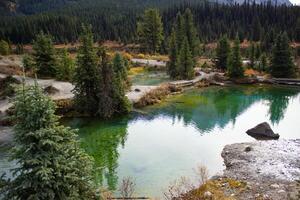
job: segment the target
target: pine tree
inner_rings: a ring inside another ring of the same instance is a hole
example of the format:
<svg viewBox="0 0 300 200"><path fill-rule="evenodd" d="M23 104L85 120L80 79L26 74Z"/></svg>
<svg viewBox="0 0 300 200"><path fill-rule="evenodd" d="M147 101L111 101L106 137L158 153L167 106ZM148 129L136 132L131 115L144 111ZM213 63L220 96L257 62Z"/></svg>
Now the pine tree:
<svg viewBox="0 0 300 200"><path fill-rule="evenodd" d="M196 37L196 33L193 22L193 17L190 10L186 10L184 16L179 13L177 14L175 23L174 24L170 38L169 49L169 61L167 64L169 74L171 78L176 79L191 79L193 76L193 69L196 63L196 56L198 53L198 38ZM185 57L188 60L184 60Z"/></svg>
<svg viewBox="0 0 300 200"><path fill-rule="evenodd" d="M184 15L183 14L184 22L184 27L186 34L185 32L188 42L188 43L192 53L192 57L194 58L198 55L199 49L199 40L197 36L197 31L195 27L194 22L193 16L190 9L186 9Z"/></svg>
<svg viewBox="0 0 300 200"><path fill-rule="evenodd" d="M226 35L223 35L218 42L218 44L216 50L216 56L214 60L215 63L217 68L224 70L228 69L227 68L227 64L228 58L230 54L230 44Z"/></svg>
<svg viewBox="0 0 300 200"><path fill-rule="evenodd" d="M17 44L16 47L16 51L15 49L16 54L20 55L24 53L24 46L21 44Z"/></svg>
<svg viewBox="0 0 300 200"><path fill-rule="evenodd" d="M256 42L260 40L261 32L261 26L260 21L257 15L256 15L253 20L252 27L252 34L251 32L252 38L250 38L254 41L256 41Z"/></svg>
<svg viewBox="0 0 300 200"><path fill-rule="evenodd" d="M14 176L12 180L8 180L2 190L5 200L16 199L46 199L53 200L76 199L89 199L93 198L95 194L92 182L92 162L89 156L82 151L79 144L76 140L76 135L74 130L59 125L58 121L59 117L54 114L55 110L55 105L49 97L45 96L37 85L27 87L18 91L14 104L15 110L14 119L17 123L14 130L16 147L12 157L18 162L18 167L13 170Z"/></svg>
<svg viewBox="0 0 300 200"><path fill-rule="evenodd" d="M280 33L277 37L275 45L274 44L271 60L270 71L272 76L276 77L285 78L291 77L295 76L295 66L293 62L292 56L289 44L289 40L287 34L285 33Z"/></svg>
<svg viewBox="0 0 300 200"><path fill-rule="evenodd" d="M179 74L178 75L179 69L178 71L179 66L178 57L178 51L176 43L176 34L174 30L173 29L171 36L170 36L169 53L169 62L167 63L167 67L168 73L172 79L176 79L177 78Z"/></svg>
<svg viewBox="0 0 300 200"><path fill-rule="evenodd" d="M100 72L98 66L98 62L97 58L96 51L93 45L93 35L90 27L82 26L83 31L80 38L81 44L78 51L77 60L77 67L75 68L73 81L75 85L74 89L75 99L75 104L78 110L83 113L93 116L97 115L99 96L98 94L101 80L100 79Z"/></svg>
<svg viewBox="0 0 300 200"><path fill-rule="evenodd" d="M295 40L296 42L300 42L300 17L298 17L295 30Z"/></svg>
<svg viewBox="0 0 300 200"><path fill-rule="evenodd" d="M137 26L137 30L140 42L143 50L144 50L148 53L157 53L160 49L162 43L163 37L163 26L159 12L157 9L149 9L145 10L144 15L141 21L138 22Z"/></svg>
<svg viewBox="0 0 300 200"><path fill-rule="evenodd" d="M120 73L121 77L121 78L125 83L127 80L128 73L127 71L127 67L125 66L125 62L126 58L125 60L120 53L116 53L116 54L113 59L113 64L114 72L116 73Z"/></svg>
<svg viewBox="0 0 300 200"><path fill-rule="evenodd" d="M5 41L4 40L0 40L0 55L8 55L10 52L9 44Z"/></svg>
<svg viewBox="0 0 300 200"><path fill-rule="evenodd" d="M249 59L250 60L249 67L253 69L254 69L255 65L256 58L255 57L255 46L253 42L251 42L250 48L249 52L250 50L249 54L250 52Z"/></svg>
<svg viewBox="0 0 300 200"><path fill-rule="evenodd" d="M27 72L27 71L31 71L31 70L35 72L36 70L36 66L34 60L32 56L28 54L25 54L23 57L22 63L23 63L24 70Z"/></svg>
<svg viewBox="0 0 300 200"><path fill-rule="evenodd" d="M123 77L124 73L122 68L118 68L109 62L106 50L102 48L103 49L99 49L98 56L99 54L100 60L99 67L101 71L101 85L99 93L100 96L99 101L98 115L104 118L110 118L114 115L119 114L124 114L129 112L130 106L129 102L125 94L125 89L124 78L128 77Z"/></svg>
<svg viewBox="0 0 300 200"><path fill-rule="evenodd" d="M267 57L265 53L263 53L260 58L260 62L259 65L258 70L262 72L262 71L266 71L268 65L267 61Z"/></svg>
<svg viewBox="0 0 300 200"><path fill-rule="evenodd" d="M61 50L61 51L58 55L58 62L57 73L56 75L57 79L67 81L71 81L73 77L74 67L74 63L72 59L69 55L66 49L65 48Z"/></svg>
<svg viewBox="0 0 300 200"><path fill-rule="evenodd" d="M180 74L181 78L186 79L192 79L194 75L194 64L193 59L192 52L189 46L189 44L187 38L184 38L183 42L179 55L179 56Z"/></svg>
<svg viewBox="0 0 300 200"><path fill-rule="evenodd" d="M41 34L38 34L34 42L33 47L34 52L33 55L38 75L40 75L44 77L54 77L56 74L57 60L54 47L52 41L51 37L50 35L46 35L43 33L39 33Z"/></svg>
<svg viewBox="0 0 300 200"><path fill-rule="evenodd" d="M232 49L231 54L228 60L228 74L230 78L239 78L244 76L244 70L242 64L240 52L240 42L238 38L237 36L234 42L234 45Z"/></svg>
<svg viewBox="0 0 300 200"><path fill-rule="evenodd" d="M261 56L261 48L260 44L257 44L255 48L255 59L258 60Z"/></svg>

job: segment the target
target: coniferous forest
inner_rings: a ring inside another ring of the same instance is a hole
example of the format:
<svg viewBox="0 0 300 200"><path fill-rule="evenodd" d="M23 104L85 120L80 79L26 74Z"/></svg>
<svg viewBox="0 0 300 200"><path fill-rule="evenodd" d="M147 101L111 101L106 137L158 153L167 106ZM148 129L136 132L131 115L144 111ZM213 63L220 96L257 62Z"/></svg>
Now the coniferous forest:
<svg viewBox="0 0 300 200"><path fill-rule="evenodd" d="M235 199L240 200L257 199L292 200L300 199L300 127L298 118L300 107L300 6L293 6L290 0L256 0L257 5L251 0L199 0L0 0L0 200L88 200L141 199L190 200L196 199L215 200Z"/></svg>
<svg viewBox="0 0 300 200"><path fill-rule="evenodd" d="M11 41L13 43L30 43L35 36L41 31L48 33L53 36L56 43L74 42L78 40L82 23L88 24L92 25L96 41L111 40L120 41L124 43L128 43L137 42L137 22L142 19L144 9L148 7L154 7L159 8L165 32L164 37L169 37L178 12L183 12L189 6L194 17L198 34L202 42L207 42L214 41L224 34L227 34L230 39L234 39L238 32L239 40L247 39L257 41L265 38L272 32L286 31L290 40L299 40L299 28L300 8L296 6L291 6L281 5L275 6L270 3L266 4L259 4L245 3L241 5L217 4L204 1L187 1L185 2L164 0L164 1L132 1L112 1L106 2L102 1L92 2L88 1L84 3L74 3L65 8L63 5L60 7L53 3L53 6L42 3L43 7L39 7L40 3L35 6L24 6L20 8L23 12L8 13L2 12L0 20L0 39Z"/></svg>

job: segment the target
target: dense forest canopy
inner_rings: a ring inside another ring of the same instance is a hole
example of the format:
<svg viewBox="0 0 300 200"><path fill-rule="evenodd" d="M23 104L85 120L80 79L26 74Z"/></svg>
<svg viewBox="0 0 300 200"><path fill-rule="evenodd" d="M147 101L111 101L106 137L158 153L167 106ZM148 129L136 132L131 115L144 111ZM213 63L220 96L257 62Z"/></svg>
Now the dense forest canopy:
<svg viewBox="0 0 300 200"><path fill-rule="evenodd" d="M275 6L270 3L266 4L261 4L245 3L241 5L235 4L218 4L200 0L189 0L182 4L180 0L104 0L71 1L53 0L42 1L40 0L21 0L27 4L20 4L14 15L8 15L3 12L0 22L0 39L8 40L14 43L27 43L31 42L35 35L41 31L53 35L55 42L73 42L78 39L79 31L82 23L91 24L95 35L95 39L99 41L104 40L115 40L127 43L136 41L137 30L137 21L140 19L145 8L150 7L156 7L160 9L165 32L165 37L169 36L173 24L178 11L182 12L189 6L195 18L196 27L199 35L202 42L209 41L214 41L224 34L227 34L229 38L233 39L238 32L240 39L251 39L254 37L253 32L262 40L271 29L275 32L286 31L291 40L295 40L297 35L296 23L300 16L300 7L281 5Z"/></svg>

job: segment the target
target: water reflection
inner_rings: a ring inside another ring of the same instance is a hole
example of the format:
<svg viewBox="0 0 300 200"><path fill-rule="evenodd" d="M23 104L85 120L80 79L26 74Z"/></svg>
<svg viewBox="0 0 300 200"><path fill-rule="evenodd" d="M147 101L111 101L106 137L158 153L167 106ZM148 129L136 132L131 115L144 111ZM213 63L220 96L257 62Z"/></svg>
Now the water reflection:
<svg viewBox="0 0 300 200"><path fill-rule="evenodd" d="M245 142L251 140L245 133L247 129L263 120L278 124L285 118L285 113L292 99L299 96L300 90L296 88L276 87L265 86L261 87L237 86L225 88L214 87L198 90L189 91L182 95L174 96L168 99L165 103L148 107L143 110L146 115L137 115L120 118L104 122L100 120L71 120L71 125L80 129L80 134L83 148L94 157L97 167L96 179L98 183L108 186L111 191L117 189L118 183L125 176L132 176L137 179L137 184L142 192L141 195L145 195L148 187L150 197L160 188L181 173L186 174L186 170L194 168L200 160L204 160L213 173L223 168L220 153L225 144L237 142ZM293 123L295 117L291 117L288 123ZM296 128L284 126L285 133L288 128ZM299 108L300 103L295 106Z"/></svg>
<svg viewBox="0 0 300 200"><path fill-rule="evenodd" d="M270 121L274 124L278 124L283 119L285 111L289 105L289 101L299 94L299 88L294 88L266 86L261 87L259 86L254 87L252 86L230 86L232 87L223 88L217 87L191 91L185 94L171 98L168 103L151 107L146 109L153 114L149 118L154 118L159 114L170 116L174 121L176 118L184 120L185 124L194 124L199 129L200 133L204 133L208 132L216 127L224 128L229 122L235 123L237 117L244 112L255 103L259 101L267 101L269 106L268 114Z"/></svg>
<svg viewBox="0 0 300 200"><path fill-rule="evenodd" d="M127 130L128 118L124 118L119 120L109 121L105 122L96 120L87 120L83 121L78 119L72 121L71 126L75 127L80 128L80 134L82 146L86 151L89 155L93 156L97 168L96 171L96 182L102 185L107 185L109 189L113 191L117 189L118 179L117 173L119 153L117 149L121 146L123 148L125 144L127 134Z"/></svg>

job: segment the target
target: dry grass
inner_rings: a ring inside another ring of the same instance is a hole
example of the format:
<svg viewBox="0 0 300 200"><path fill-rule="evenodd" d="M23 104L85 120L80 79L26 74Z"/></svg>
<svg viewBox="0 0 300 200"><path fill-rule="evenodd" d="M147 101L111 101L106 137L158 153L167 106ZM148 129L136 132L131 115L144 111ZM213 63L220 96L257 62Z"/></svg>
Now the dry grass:
<svg viewBox="0 0 300 200"><path fill-rule="evenodd" d="M138 102L134 104L135 107L140 108L148 105L152 105L158 103L159 103L164 99L171 93L181 91L181 88L175 88L171 86L168 84L164 84L159 87L153 90L152 90L143 96Z"/></svg>
<svg viewBox="0 0 300 200"><path fill-rule="evenodd" d="M141 66L137 66L139 67L134 67L130 68L129 72L127 73L130 75L135 75L145 72L145 67Z"/></svg>

